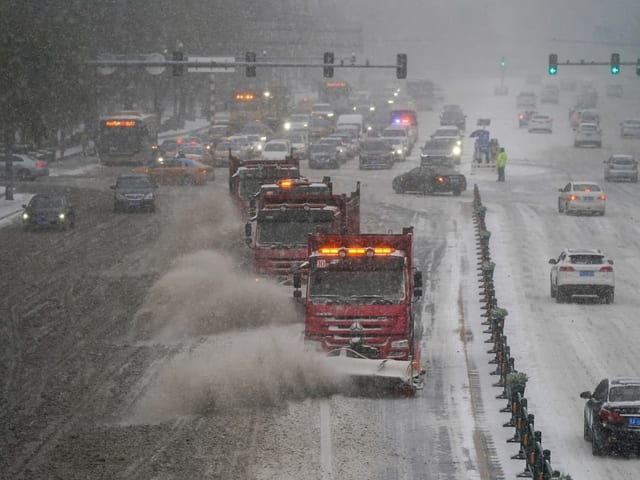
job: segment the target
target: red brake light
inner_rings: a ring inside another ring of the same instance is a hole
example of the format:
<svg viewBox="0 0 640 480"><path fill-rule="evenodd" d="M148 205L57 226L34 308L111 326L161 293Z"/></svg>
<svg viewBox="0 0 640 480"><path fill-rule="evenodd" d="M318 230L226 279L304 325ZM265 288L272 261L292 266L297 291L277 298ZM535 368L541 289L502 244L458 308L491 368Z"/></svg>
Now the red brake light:
<svg viewBox="0 0 640 480"><path fill-rule="evenodd" d="M598 198L600 200L606 200L606 196L605 194L601 194Z"/></svg>
<svg viewBox="0 0 640 480"><path fill-rule="evenodd" d="M625 419L623 418L618 410L609 410L605 408L601 408L599 415L600 420L604 422L613 423L624 423Z"/></svg>
<svg viewBox="0 0 640 480"><path fill-rule="evenodd" d="M524 119L524 115L522 114L520 114L519 117L519 119Z"/></svg>
<svg viewBox="0 0 640 480"><path fill-rule="evenodd" d="M445 178L442 176L438 176L437 179L438 182L441 183L445 183Z"/></svg>
<svg viewBox="0 0 640 480"><path fill-rule="evenodd" d="M600 272L613 272L613 267L608 265L607 265L600 267Z"/></svg>
<svg viewBox="0 0 640 480"><path fill-rule="evenodd" d="M590 191L592 190L588 187L586 187L584 191L588 193L592 192Z"/></svg>
<svg viewBox="0 0 640 480"><path fill-rule="evenodd" d="M572 201L577 199L577 196L575 194L571 194L569 197L569 200Z"/></svg>
<svg viewBox="0 0 640 480"><path fill-rule="evenodd" d="M575 271L574 267L570 266L561 266L559 269L559 271L566 271L564 272L571 271Z"/></svg>
<svg viewBox="0 0 640 480"><path fill-rule="evenodd" d="M36 167L39 168L43 168L47 165L43 162L39 161L37 162L36 163Z"/></svg>

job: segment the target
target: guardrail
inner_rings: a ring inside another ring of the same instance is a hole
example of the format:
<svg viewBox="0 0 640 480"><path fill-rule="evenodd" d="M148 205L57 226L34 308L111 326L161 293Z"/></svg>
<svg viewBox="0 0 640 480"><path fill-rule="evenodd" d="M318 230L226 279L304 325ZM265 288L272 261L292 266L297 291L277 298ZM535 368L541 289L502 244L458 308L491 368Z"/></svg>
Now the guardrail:
<svg viewBox="0 0 640 480"><path fill-rule="evenodd" d="M519 452L512 459L525 461L524 470L517 477L539 480L571 480L570 475L563 475L551 467L551 451L542 448L542 432L535 430L535 415L528 411L527 400L524 396L527 379L526 374L515 369L515 361L503 331L508 311L498 306L494 282L495 262L491 261L490 246L491 233L487 228L485 221L487 210L482 204L477 184L475 183L473 197L473 220L476 232L476 249L478 257L477 267L480 286L480 297L483 321L480 323L488 328L482 332L490 336L485 342L493 346L486 352L495 356L487 363L496 365L495 370L489 373L499 377L493 386L503 390L496 398L509 400L507 405L499 411L512 414L509 421L503 424L503 427L516 429L512 438L506 439L507 443L519 443Z"/></svg>

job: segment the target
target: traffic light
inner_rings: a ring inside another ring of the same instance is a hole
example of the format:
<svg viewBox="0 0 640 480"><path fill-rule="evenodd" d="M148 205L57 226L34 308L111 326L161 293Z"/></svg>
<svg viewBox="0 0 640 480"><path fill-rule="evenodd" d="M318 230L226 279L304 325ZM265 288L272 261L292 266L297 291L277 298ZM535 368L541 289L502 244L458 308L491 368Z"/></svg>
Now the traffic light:
<svg viewBox="0 0 640 480"><path fill-rule="evenodd" d="M399 53L397 54L397 58L396 79L406 79L407 75L407 54Z"/></svg>
<svg viewBox="0 0 640 480"><path fill-rule="evenodd" d="M247 65L246 68L246 76L249 77L256 77L256 67ZM255 63L256 61L256 53L254 52L246 52L245 59L247 63L251 62Z"/></svg>
<svg viewBox="0 0 640 480"><path fill-rule="evenodd" d="M500 62L500 66L501 68L505 68L506 66L506 62L504 58L505 57L501 58Z"/></svg>
<svg viewBox="0 0 640 480"><path fill-rule="evenodd" d="M549 56L549 60L548 71L549 75L556 75L558 71L558 55L556 54L550 54Z"/></svg>
<svg viewBox="0 0 640 480"><path fill-rule="evenodd" d="M636 75L640 76L640 58L637 59L636 68Z"/></svg>
<svg viewBox="0 0 640 480"><path fill-rule="evenodd" d="M610 71L612 75L617 75L620 71L620 55L617 53L611 53L611 58Z"/></svg>
<svg viewBox="0 0 640 480"><path fill-rule="evenodd" d="M325 65L323 68L323 76L326 78L332 78L334 73L334 69L333 66L326 66L330 64L332 65L334 62L334 53L332 52L324 52L323 61Z"/></svg>
<svg viewBox="0 0 640 480"><path fill-rule="evenodd" d="M182 65L173 65L172 69L174 77L175 76L182 76L184 72L184 66ZM175 50L177 51L173 51L172 58L173 61L183 61L184 59L184 55L183 51L179 50Z"/></svg>

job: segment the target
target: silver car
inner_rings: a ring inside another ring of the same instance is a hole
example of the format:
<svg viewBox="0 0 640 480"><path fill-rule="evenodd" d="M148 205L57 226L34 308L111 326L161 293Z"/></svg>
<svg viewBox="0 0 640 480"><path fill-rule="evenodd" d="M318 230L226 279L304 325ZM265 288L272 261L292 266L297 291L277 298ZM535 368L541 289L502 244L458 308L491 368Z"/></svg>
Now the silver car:
<svg viewBox="0 0 640 480"><path fill-rule="evenodd" d="M629 119L624 121L620 125L620 136L623 138L640 138L640 120L636 119Z"/></svg>
<svg viewBox="0 0 640 480"><path fill-rule="evenodd" d="M598 148L602 147L602 136L600 127L594 123L580 123L577 128L574 140L574 147L581 147L590 145Z"/></svg>
<svg viewBox="0 0 640 480"><path fill-rule="evenodd" d="M638 161L631 155L626 155L616 154L611 156L604 162L604 177L605 181L630 181L637 184L638 178Z"/></svg>
<svg viewBox="0 0 640 480"><path fill-rule="evenodd" d="M25 154L11 154L13 177L19 180L34 180L39 177L49 176L49 168L46 162L34 158ZM7 156L3 154L0 158L0 177L6 177L6 164Z"/></svg>

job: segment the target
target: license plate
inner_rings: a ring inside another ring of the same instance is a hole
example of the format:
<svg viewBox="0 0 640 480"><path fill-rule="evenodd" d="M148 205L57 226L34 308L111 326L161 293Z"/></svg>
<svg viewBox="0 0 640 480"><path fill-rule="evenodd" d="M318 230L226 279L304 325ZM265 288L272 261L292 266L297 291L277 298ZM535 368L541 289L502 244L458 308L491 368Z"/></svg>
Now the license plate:
<svg viewBox="0 0 640 480"><path fill-rule="evenodd" d="M459 182L459 178L455 177L450 177L449 179L450 183L457 183Z"/></svg>
<svg viewBox="0 0 640 480"><path fill-rule="evenodd" d="M49 223L50 222L46 219L41 219L37 221L37 224L40 225L48 225Z"/></svg>
<svg viewBox="0 0 640 480"><path fill-rule="evenodd" d="M640 427L640 417L630 417L629 420L629 426Z"/></svg>
<svg viewBox="0 0 640 480"><path fill-rule="evenodd" d="M593 201L593 197L583 197L583 200L586 201Z"/></svg>
<svg viewBox="0 0 640 480"><path fill-rule="evenodd" d="M133 201L128 203L130 204L128 205L133 206L139 206L143 203L139 201Z"/></svg>
<svg viewBox="0 0 640 480"><path fill-rule="evenodd" d="M592 277L594 276L594 272L592 271L580 271L579 276L584 277Z"/></svg>

